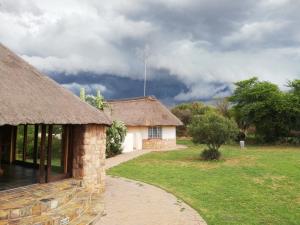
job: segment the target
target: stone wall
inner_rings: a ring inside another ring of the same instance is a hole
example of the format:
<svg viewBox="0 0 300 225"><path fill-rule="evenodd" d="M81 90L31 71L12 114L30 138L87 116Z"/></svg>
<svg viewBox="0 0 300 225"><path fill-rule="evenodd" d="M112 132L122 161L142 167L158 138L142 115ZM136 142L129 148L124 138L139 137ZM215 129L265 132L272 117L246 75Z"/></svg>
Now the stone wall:
<svg viewBox="0 0 300 225"><path fill-rule="evenodd" d="M105 171L105 160L106 138L106 133L105 126L99 125L77 125L73 127L73 177L77 179L81 179L86 187L104 189Z"/></svg>
<svg viewBox="0 0 300 225"><path fill-rule="evenodd" d="M175 147L176 147L176 139L143 139L143 149L151 149L156 150L165 149L169 149Z"/></svg>

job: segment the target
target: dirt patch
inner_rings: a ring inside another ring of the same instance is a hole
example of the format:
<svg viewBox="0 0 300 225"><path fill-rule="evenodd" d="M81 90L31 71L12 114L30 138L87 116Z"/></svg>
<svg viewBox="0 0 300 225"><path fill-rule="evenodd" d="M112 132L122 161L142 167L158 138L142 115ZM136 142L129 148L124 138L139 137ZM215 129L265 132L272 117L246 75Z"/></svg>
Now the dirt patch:
<svg viewBox="0 0 300 225"><path fill-rule="evenodd" d="M280 176L268 175L264 175L266 176L252 178L253 182L260 185L265 185L270 188L274 190L277 190L286 186L282 183L288 178L285 176Z"/></svg>
<svg viewBox="0 0 300 225"><path fill-rule="evenodd" d="M300 205L300 196L296 198L295 203L299 205Z"/></svg>
<svg viewBox="0 0 300 225"><path fill-rule="evenodd" d="M209 170L210 169L215 169L224 166L234 167L243 166L251 166L255 165L256 159L255 161L255 157L247 156L241 156L243 157L228 158L222 159L218 161L210 161L212 162L200 160L200 157L196 157L184 158L179 160L175 159L149 159L141 160L142 165L150 165L148 166L159 165L175 166L182 167L193 167L201 169Z"/></svg>
<svg viewBox="0 0 300 225"><path fill-rule="evenodd" d="M256 161L255 157L248 156L244 156L242 157L230 158L225 160L224 163L224 165L229 166L250 166L254 165Z"/></svg>

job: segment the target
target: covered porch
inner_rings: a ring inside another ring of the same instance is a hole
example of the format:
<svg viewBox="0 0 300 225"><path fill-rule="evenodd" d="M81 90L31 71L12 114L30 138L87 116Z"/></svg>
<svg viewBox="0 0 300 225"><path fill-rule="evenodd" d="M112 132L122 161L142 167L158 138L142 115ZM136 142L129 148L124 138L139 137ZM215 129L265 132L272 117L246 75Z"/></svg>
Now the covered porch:
<svg viewBox="0 0 300 225"><path fill-rule="evenodd" d="M0 191L36 183L45 183L71 177L72 175L72 125L27 125L12 126L6 125L0 127Z"/></svg>
<svg viewBox="0 0 300 225"><path fill-rule="evenodd" d="M38 125L0 126L1 154L1 167L2 173L0 177L0 224L15 224L26 225L33 224L75 224L90 224L90 222L98 219L103 209L103 205L101 195L104 189L104 184L105 170L104 166L105 154L105 126L96 124L82 125L44 125Z"/></svg>
<svg viewBox="0 0 300 225"><path fill-rule="evenodd" d="M104 113L82 101L69 91L38 71L14 53L0 43L0 173L0 224L70 224L79 220L76 216L84 218L82 214L87 212L87 207L82 211L77 211L78 205L85 206L85 198L89 203L91 199L88 195L103 192L105 173L105 149L106 137L105 128L112 123ZM68 196L71 198L64 202L64 196Z"/></svg>

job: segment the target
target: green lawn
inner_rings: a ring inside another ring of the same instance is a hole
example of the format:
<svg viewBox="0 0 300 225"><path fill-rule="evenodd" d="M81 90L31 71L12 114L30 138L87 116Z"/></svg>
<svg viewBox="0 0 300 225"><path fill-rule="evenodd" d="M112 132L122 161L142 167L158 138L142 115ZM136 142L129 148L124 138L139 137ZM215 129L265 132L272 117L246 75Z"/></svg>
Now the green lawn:
<svg viewBox="0 0 300 225"><path fill-rule="evenodd" d="M199 159L199 152L203 147L186 142L190 147L185 150L166 152L156 152L150 153L113 168L108 171L109 175L121 176L141 181L159 186L172 193L189 204L199 212L209 225L241 224L269 224L271 225L300 224L300 149L289 147L248 147L247 150L241 150L235 146L226 146L222 148L223 157L221 161L217 162L204 162Z"/></svg>

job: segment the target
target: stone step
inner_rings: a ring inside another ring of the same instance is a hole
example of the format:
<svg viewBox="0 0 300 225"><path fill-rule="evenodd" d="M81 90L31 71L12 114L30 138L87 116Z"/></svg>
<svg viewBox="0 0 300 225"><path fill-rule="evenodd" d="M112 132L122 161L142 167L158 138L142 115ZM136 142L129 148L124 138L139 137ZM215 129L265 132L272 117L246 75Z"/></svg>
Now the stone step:
<svg viewBox="0 0 300 225"><path fill-rule="evenodd" d="M104 207L103 196L101 192L96 192L91 195L91 201L90 206L85 212L85 213L71 222L70 225L93 225L97 223L97 222L103 214L104 210Z"/></svg>
<svg viewBox="0 0 300 225"><path fill-rule="evenodd" d="M30 218L23 219L16 224L20 225L46 225L50 224L57 225L71 224L72 221L76 221L77 220L89 209L91 201L91 193L87 191L83 190L79 190L81 191L77 192L75 197L66 204L56 209L47 213L45 213L40 216L34 216Z"/></svg>
<svg viewBox="0 0 300 225"><path fill-rule="evenodd" d="M77 191L73 198L65 204L61 205L55 209L45 212L40 215L34 215L17 219L8 220L4 220L0 221L0 225L62 225L66 224L75 225L91 225L95 224L102 214L104 207L102 195L101 191L97 191L91 192L90 190L81 188L82 189L77 189Z"/></svg>
<svg viewBox="0 0 300 225"><path fill-rule="evenodd" d="M8 221L16 221L22 219L26 219L27 217L42 216L42 215L52 211L57 208L61 208L73 199L81 188L79 182L75 180L70 179L64 181L47 184L38 184L14 189L6 191L0 192L0 225L4 224Z"/></svg>

